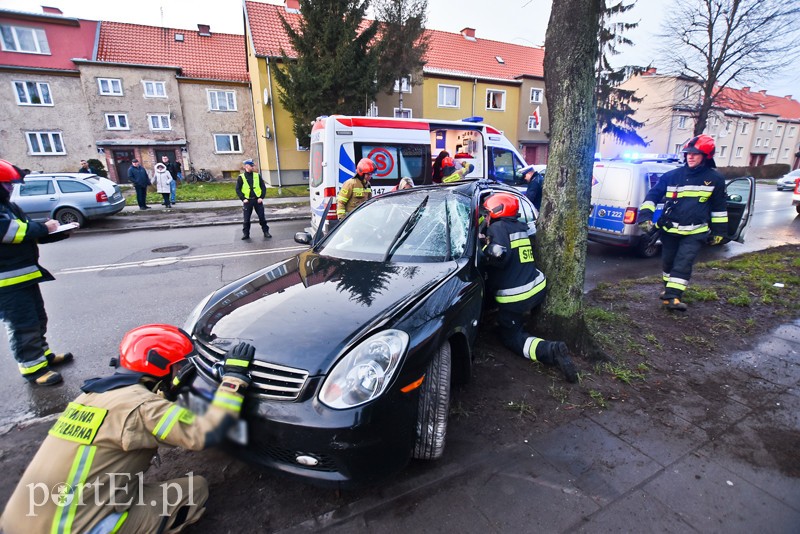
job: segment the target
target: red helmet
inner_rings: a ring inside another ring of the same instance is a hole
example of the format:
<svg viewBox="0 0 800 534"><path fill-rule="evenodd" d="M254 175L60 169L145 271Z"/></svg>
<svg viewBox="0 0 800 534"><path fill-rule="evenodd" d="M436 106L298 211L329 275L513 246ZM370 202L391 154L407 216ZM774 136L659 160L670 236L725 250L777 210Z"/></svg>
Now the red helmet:
<svg viewBox="0 0 800 534"><path fill-rule="evenodd" d="M455 163L453 158L449 156L448 156L444 158L443 158L441 166L443 167L441 168L450 167L454 167Z"/></svg>
<svg viewBox="0 0 800 534"><path fill-rule="evenodd" d="M485 200L483 206L489 213L490 219L496 219L504 217L513 217L517 215L519 211L519 201L517 197L509 193L494 193Z"/></svg>
<svg viewBox="0 0 800 534"><path fill-rule="evenodd" d="M16 181L22 179L22 175L17 167L5 160L0 160L0 182L11 182Z"/></svg>
<svg viewBox="0 0 800 534"><path fill-rule="evenodd" d="M713 158L715 153L715 143L713 138L708 135L702 134L703 135L696 136L689 140L682 150L683 153L693 153L702 154L708 158Z"/></svg>
<svg viewBox="0 0 800 534"><path fill-rule="evenodd" d="M174 326L163 324L152 324L138 327L131 330L124 336L120 345L120 365L129 370L142 373L159 378L167 376L172 372L172 366L184 360L194 352L194 346L189 334Z"/></svg>
<svg viewBox="0 0 800 534"><path fill-rule="evenodd" d="M358 163L356 169L358 174L362 175L370 173L374 173L376 166L372 160L368 158L362 158Z"/></svg>

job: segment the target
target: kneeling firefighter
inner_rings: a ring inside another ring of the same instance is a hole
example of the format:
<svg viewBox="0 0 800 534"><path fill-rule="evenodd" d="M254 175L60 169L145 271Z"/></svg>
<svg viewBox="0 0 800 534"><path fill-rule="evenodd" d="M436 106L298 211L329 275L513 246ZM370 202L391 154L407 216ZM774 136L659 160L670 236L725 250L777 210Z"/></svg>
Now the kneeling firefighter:
<svg viewBox="0 0 800 534"><path fill-rule="evenodd" d="M518 219L519 202L516 196L508 193L494 193L486 199L483 206L488 213L489 220L483 251L489 266L489 283L499 307L498 319L503 345L526 358L559 368L569 383L577 382L578 374L565 343L560 341L547 341L527 333L524 329L524 314L540 304L544 299L546 292L546 279L544 274L536 268L527 225Z"/></svg>
<svg viewBox="0 0 800 534"><path fill-rule="evenodd" d="M0 531L10 534L34 532L129 533L156 532L178 532L201 518L208 495L208 484L203 477L194 475L157 484L143 483L142 478L161 445L200 450L221 442L226 432L238 419L243 399L243 391L250 383L249 368L256 349L243 342L229 351L224 361L222 381L205 415L196 415L171 401L193 373L194 367L187 359L195 350L188 334L173 326L155 324L135 328L125 335L120 346L120 358L111 361L118 367L114 375L87 380L81 388L83 392L61 414L21 478L0 519Z"/></svg>

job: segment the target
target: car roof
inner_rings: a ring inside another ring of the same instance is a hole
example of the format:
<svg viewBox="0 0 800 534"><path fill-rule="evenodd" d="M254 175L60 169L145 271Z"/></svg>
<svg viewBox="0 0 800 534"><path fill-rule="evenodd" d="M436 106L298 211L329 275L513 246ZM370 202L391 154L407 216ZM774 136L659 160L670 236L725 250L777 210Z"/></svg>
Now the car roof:
<svg viewBox="0 0 800 534"><path fill-rule="evenodd" d="M25 176L24 178L55 178L53 177L64 178L62 177L77 179L96 178L100 178L100 176L95 174L85 173L80 173L66 172L64 173L32 173Z"/></svg>

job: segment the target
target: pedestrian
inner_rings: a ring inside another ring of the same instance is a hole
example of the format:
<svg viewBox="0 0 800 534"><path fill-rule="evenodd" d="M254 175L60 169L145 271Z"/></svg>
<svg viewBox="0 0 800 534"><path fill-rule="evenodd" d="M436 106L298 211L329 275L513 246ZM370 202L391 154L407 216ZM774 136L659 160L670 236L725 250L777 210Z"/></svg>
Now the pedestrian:
<svg viewBox="0 0 800 534"><path fill-rule="evenodd" d="M664 173L647 194L639 210L639 226L645 232L659 231L662 244L662 264L664 291L659 295L663 308L669 310L686 311L687 305L681 300L690 280L694 262L702 246L707 243L719 245L727 231L728 216L724 177L715 170L716 165L714 161L715 145L713 138L707 135L698 135L687 142L682 151L685 155L685 165ZM652 221L656 205L664 199L664 207L657 221Z"/></svg>
<svg viewBox="0 0 800 534"><path fill-rule="evenodd" d="M451 183L462 179L474 170L474 165L465 161L461 161L461 169L456 171L454 159L451 157L445 157L442 162L442 176L443 174L442 183Z"/></svg>
<svg viewBox="0 0 800 534"><path fill-rule="evenodd" d="M138 206L140 210L146 210L150 209L146 202L147 190L150 184L150 180L146 170L141 165L138 159L135 158L131 160L132 165L128 170L127 175L128 179L134 186L136 193Z"/></svg>
<svg viewBox="0 0 800 534"><path fill-rule="evenodd" d="M541 173L537 172L532 167L527 170L523 176L523 180L527 183L527 188L525 194L534 206L535 210L534 216L538 219L541 205L544 177Z"/></svg>
<svg viewBox="0 0 800 534"><path fill-rule="evenodd" d="M162 157L162 163L165 165L173 180L170 186L170 200L171 204L176 204L176 190L182 177L181 169L181 165L178 161L170 162L168 156L164 155Z"/></svg>
<svg viewBox="0 0 800 534"><path fill-rule="evenodd" d="M144 473L158 457L158 446L180 447L191 450L200 450L219 444L239 418L244 392L251 382L249 368L256 349L242 341L226 353L222 369L222 381L204 415L197 415L173 402L185 376L195 369L187 358L195 352L190 336L175 326L156 324L135 328L122 337L119 358L111 361L118 367L114 375L87 380L81 387L82 392L58 418L22 476L0 519L0 529L7 534L36 532L143 533L178 532L202 518L208 496L208 483L202 476L187 473L187 477L156 483L143 483ZM38 496L40 490L46 492L45 499Z"/></svg>
<svg viewBox="0 0 800 534"><path fill-rule="evenodd" d="M162 204L169 210L171 207L171 201L170 197L173 190L174 181L171 175L167 170L166 166L162 163L157 163L155 167L152 179L152 184L156 186L156 191L162 195L163 200Z"/></svg>
<svg viewBox="0 0 800 534"><path fill-rule="evenodd" d="M515 195L508 193L494 193L487 197L483 206L489 219L489 224L485 234L483 252L488 264L488 286L499 308L497 319L502 343L514 353L549 366L557 366L569 383L578 381L578 374L565 343L561 341L547 341L527 333L524 328L524 315L542 302L546 294L546 277L536 266L526 224L517 219L519 208L519 200Z"/></svg>
<svg viewBox="0 0 800 534"><path fill-rule="evenodd" d="M371 198L372 193L370 186L370 181L376 168L375 162L368 158L362 158L358 163L356 167L356 175L344 182L337 196L337 218L340 220L344 219L347 215L359 206Z"/></svg>
<svg viewBox="0 0 800 534"><path fill-rule="evenodd" d="M244 172L238 176L236 187L236 193L243 204L243 233L242 240L250 239L251 218L253 210L255 210L265 238L272 238L265 216L263 201L266 194L266 184L257 172L254 172L254 163L252 159L248 159L243 162L244 168Z"/></svg>
<svg viewBox="0 0 800 534"><path fill-rule="evenodd" d="M80 163L80 167L77 172L79 173L83 173L96 174L90 167L87 161L85 160L81 160Z"/></svg>
<svg viewBox="0 0 800 534"><path fill-rule="evenodd" d="M0 243L0 317L5 325L11 352L16 360L21 374L32 385L49 386L62 382L62 376L50 367L71 361L74 356L70 353L56 354L50 348L46 338L48 320L39 284L55 279L50 273L38 264L39 253L38 244L59 241L69 236L68 232L52 233L58 229L59 223L52 219L42 223L33 221L15 204L9 201L14 181L20 181L23 176L18 168L6 161L0 159L0 233L3 237Z"/></svg>
<svg viewBox="0 0 800 534"><path fill-rule="evenodd" d="M441 150L432 164L432 174L431 178L433 183L441 183L443 178L442 171L442 162L445 158L449 157L449 153L445 150Z"/></svg>

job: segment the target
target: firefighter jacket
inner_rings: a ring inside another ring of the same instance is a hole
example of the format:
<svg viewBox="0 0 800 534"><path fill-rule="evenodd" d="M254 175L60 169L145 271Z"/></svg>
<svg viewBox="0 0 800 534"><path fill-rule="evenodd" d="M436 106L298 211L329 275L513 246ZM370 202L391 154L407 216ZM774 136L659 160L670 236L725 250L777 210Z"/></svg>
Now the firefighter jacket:
<svg viewBox="0 0 800 534"><path fill-rule="evenodd" d="M474 170L474 165L470 163L466 163L462 168L447 175L442 178L442 183L449 183L461 180L468 174Z"/></svg>
<svg viewBox="0 0 800 534"><path fill-rule="evenodd" d="M506 252L502 259L489 261L489 284L498 305L514 312L523 313L541 303L545 295L546 279L543 273L536 268L527 225L515 218L508 217L498 219L490 224L486 232L488 243L497 244L505 248Z"/></svg>
<svg viewBox="0 0 800 534"><path fill-rule="evenodd" d="M84 393L71 402L55 423L26 470L7 504L0 521L0 530L8 534L39 532L86 532L102 519L114 512L123 514L118 527L124 522L125 511L136 505L142 483L142 473L147 470L160 445L175 446L198 451L221 441L227 428L238 418L243 397L231 388L219 387L206 414L197 415L152 392L139 382L107 391Z"/></svg>
<svg viewBox="0 0 800 534"><path fill-rule="evenodd" d="M38 242L44 243L57 241L66 238L67 234L63 233L50 236L47 228L44 224L30 220L27 216L15 203L0 203L0 234L2 238L0 242L0 292L6 292L45 281L49 281L55 279L50 273L38 264L39 255Z"/></svg>
<svg viewBox="0 0 800 534"><path fill-rule="evenodd" d="M665 232L676 235L689 235L707 233L710 227L712 235L723 236L727 234L728 213L724 179L718 172L704 165L693 168L685 166L664 173L656 184L648 192L640 209L639 222L652 220L657 204L665 197L664 207L656 225Z"/></svg>
<svg viewBox="0 0 800 534"><path fill-rule="evenodd" d="M371 190L369 182L363 179L360 175L357 175L346 181L342 186L337 197L337 218L342 219L357 207L371 198Z"/></svg>
<svg viewBox="0 0 800 534"><path fill-rule="evenodd" d="M236 187L236 194L241 201L253 199L264 198L266 194L266 186L259 173L253 172L251 173L243 173L238 176Z"/></svg>

